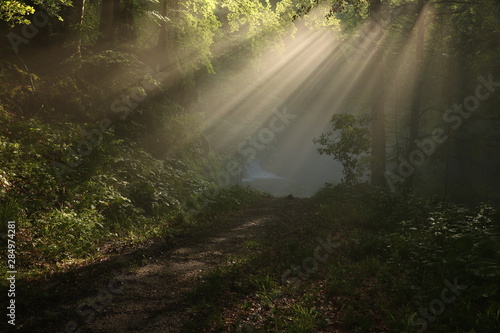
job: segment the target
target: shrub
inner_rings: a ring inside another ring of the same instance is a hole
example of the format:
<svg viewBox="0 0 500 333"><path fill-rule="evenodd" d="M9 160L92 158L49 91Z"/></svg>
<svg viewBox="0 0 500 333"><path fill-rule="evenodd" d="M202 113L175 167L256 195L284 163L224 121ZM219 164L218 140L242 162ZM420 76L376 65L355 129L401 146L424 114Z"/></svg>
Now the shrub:
<svg viewBox="0 0 500 333"><path fill-rule="evenodd" d="M53 261L57 261L73 257L81 257L89 254L93 252L93 245L97 243L105 234L103 231L103 216L93 209L83 209L78 211L68 208L54 209L48 212L38 214L35 219L27 223L26 227L28 227L32 235L31 244L24 244L24 247L29 246L42 260Z"/></svg>

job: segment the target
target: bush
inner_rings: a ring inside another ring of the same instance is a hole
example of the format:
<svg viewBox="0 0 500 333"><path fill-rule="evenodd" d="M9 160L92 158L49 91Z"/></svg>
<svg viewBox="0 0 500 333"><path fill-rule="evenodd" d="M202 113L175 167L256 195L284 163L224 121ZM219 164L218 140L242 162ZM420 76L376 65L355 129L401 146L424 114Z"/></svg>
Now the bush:
<svg viewBox="0 0 500 333"><path fill-rule="evenodd" d="M22 226L23 229L29 229L31 236L22 246L26 251L26 247L30 248L29 252L35 254L31 259L36 260L53 262L74 257L80 257L91 254L95 250L93 246L106 236L103 225L103 216L96 211L91 209L84 209L77 211L67 208L62 208L39 214L33 220Z"/></svg>
<svg viewBox="0 0 500 333"><path fill-rule="evenodd" d="M375 258L388 264L398 281L394 281L403 297L397 297L403 303L387 310L395 327L411 330L411 324L419 315L415 303L426 305L441 294L444 279L451 281L457 277L460 282L469 286L467 290L453 305L453 311L446 311L433 323L428 323L434 331L472 331L483 332L496 331L498 327L500 296L498 290L498 281L500 277L500 223L493 207L483 204L476 208L408 195L397 195L365 186L346 187L342 185L337 187L329 186L319 191L314 198L320 207L324 219L348 232L349 245L345 252L349 259L349 266L353 262L362 262L368 258Z"/></svg>

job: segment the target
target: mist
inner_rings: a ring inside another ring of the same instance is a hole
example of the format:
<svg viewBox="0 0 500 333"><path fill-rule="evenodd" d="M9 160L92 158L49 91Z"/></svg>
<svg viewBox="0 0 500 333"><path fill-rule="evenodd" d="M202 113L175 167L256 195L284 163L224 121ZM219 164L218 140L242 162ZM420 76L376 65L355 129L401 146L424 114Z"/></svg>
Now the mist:
<svg viewBox="0 0 500 333"><path fill-rule="evenodd" d="M0 236L5 246L2 267L7 300L1 331L32 332L424 332L499 332L500 296L498 292L500 240L500 1L492 0L45 0L0 1Z"/></svg>
<svg viewBox="0 0 500 333"><path fill-rule="evenodd" d="M318 27L299 20L277 48L267 50L258 60L251 58L237 61L238 71L226 72L223 67L214 66L215 70L221 70L223 79L206 86L199 103L194 103L191 109L204 115L206 122L203 130L211 140L212 148L218 152L239 160L241 172L229 183L255 187L275 195L310 196L327 183L337 184L343 182L342 165L331 156L317 154L318 147L312 140L331 130L330 121L333 114L373 115L373 96L381 89L382 107L376 112L381 112L382 128L386 133L380 133L380 122L377 129L371 128L372 137L383 135L387 167L379 176L379 185L395 189L411 183L415 192L451 195L460 200L470 200L478 194L488 196L498 181L497 172L492 170L495 147L484 157L483 162L475 166L459 158L452 161L440 147L445 138L429 151L420 150L417 142L424 142L435 130L443 129L443 136L456 138L454 128L449 128L453 105L462 102L477 83L471 82L469 90L458 93L449 82L463 80L460 73L461 57L450 60L447 51L434 55L436 49L451 50L453 46L445 46L443 39L433 38L433 34L444 36L446 32L442 21L436 21L435 7L425 6L421 9L425 16L409 16L412 21L403 31L397 26L399 17L411 13L410 7L386 12L386 21L383 25L374 27L369 22L360 24L354 30L340 22L338 29ZM479 120L469 121L468 130L482 128L493 135L494 128ZM417 109L422 109L420 118L426 112L428 123L415 126ZM448 151L459 149L460 142L453 139L444 145ZM272 174L277 177L258 177L251 172L257 163L263 174ZM422 52L422 34L425 29L428 48ZM272 123L276 117L285 118L274 130ZM473 183L477 184L474 196L466 189ZM381 87L379 72L384 72L385 87ZM358 181L368 182L367 176L363 176ZM468 181L464 182L463 174L465 169ZM418 159L409 161L412 153ZM494 100L487 100L489 106ZM485 192L483 186L491 189ZM334 133L333 139L340 134Z"/></svg>

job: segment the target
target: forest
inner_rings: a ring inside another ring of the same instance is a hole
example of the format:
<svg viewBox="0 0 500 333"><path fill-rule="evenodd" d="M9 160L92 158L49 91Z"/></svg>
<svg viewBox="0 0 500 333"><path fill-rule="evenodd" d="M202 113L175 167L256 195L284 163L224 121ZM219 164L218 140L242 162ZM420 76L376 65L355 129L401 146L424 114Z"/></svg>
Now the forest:
<svg viewBox="0 0 500 333"><path fill-rule="evenodd" d="M500 332L500 0L0 0L0 208L2 332L408 332Z"/></svg>

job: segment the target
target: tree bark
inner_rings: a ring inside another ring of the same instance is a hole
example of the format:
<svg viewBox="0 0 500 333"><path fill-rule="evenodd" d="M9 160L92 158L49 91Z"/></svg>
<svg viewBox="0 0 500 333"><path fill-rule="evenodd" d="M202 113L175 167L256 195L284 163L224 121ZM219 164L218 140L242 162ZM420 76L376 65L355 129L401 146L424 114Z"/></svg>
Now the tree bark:
<svg viewBox="0 0 500 333"><path fill-rule="evenodd" d="M129 44L135 44L136 41L135 24L134 14L132 9L132 5L133 5L131 0L123 0L119 9L118 20L119 23L118 28L118 33L117 37L121 42Z"/></svg>
<svg viewBox="0 0 500 333"><path fill-rule="evenodd" d="M83 24L85 12L85 4L86 0L81 0L81 6L79 6L80 10L79 15L80 13L79 22L76 45L76 53L78 57L81 57L81 52L82 36Z"/></svg>
<svg viewBox="0 0 500 333"><path fill-rule="evenodd" d="M114 0L102 0L101 5L100 18L100 22L99 29L100 35L97 42L97 47L106 47L112 45L114 37L113 12L114 4Z"/></svg>
<svg viewBox="0 0 500 333"><path fill-rule="evenodd" d="M415 141L419 138L420 124L420 116L423 82L423 73L422 73L424 57L425 18L424 0L417 0L417 11L418 15L417 22L416 51L415 81L415 85L412 100L410 118L408 152L408 157L417 147ZM406 179L406 187L410 188L414 186L415 172Z"/></svg>
<svg viewBox="0 0 500 333"><path fill-rule="evenodd" d="M121 0L113 0L112 8L111 12L112 12L111 20L112 24L111 33L111 39L110 44L114 44L116 39L118 39L119 32L121 23L121 6L122 8Z"/></svg>
<svg viewBox="0 0 500 333"><path fill-rule="evenodd" d="M47 46L52 48L59 56L61 52L65 53L68 52L67 57L74 55L80 56L81 50L82 29L86 0L73 0L73 6L66 6L62 8L60 14L63 19L63 21L53 18L49 18L49 29L40 29L39 35L37 33L37 41L48 42ZM38 38L44 36L48 37L50 31L55 32L59 37L54 39L42 38Z"/></svg>

